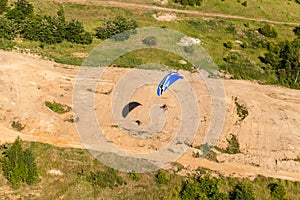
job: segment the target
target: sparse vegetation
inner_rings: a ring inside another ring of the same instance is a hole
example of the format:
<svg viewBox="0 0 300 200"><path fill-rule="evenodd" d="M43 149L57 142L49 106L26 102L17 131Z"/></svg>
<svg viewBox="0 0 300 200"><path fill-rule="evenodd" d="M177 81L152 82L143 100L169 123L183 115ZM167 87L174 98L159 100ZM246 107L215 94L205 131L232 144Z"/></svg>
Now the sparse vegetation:
<svg viewBox="0 0 300 200"><path fill-rule="evenodd" d="M244 120L248 115L249 113L247 109L244 105L242 105L238 102L238 98L236 96L234 100L236 107L237 111L237 115L238 115L240 119L238 120L240 121Z"/></svg>
<svg viewBox="0 0 300 200"><path fill-rule="evenodd" d="M239 144L239 143L236 136L232 134L231 133L231 138L229 139L227 139L228 145L226 149L225 148L225 153L231 154L235 154L240 153Z"/></svg>
<svg viewBox="0 0 300 200"><path fill-rule="evenodd" d="M70 106L55 102L56 101L52 102L47 101L45 102L45 106L46 106L54 112L55 112L59 114L67 113L67 112L71 111L71 107Z"/></svg>
<svg viewBox="0 0 300 200"><path fill-rule="evenodd" d="M13 121L11 125L14 130L18 131L22 131L25 127L26 126L21 123L22 122L17 121Z"/></svg>

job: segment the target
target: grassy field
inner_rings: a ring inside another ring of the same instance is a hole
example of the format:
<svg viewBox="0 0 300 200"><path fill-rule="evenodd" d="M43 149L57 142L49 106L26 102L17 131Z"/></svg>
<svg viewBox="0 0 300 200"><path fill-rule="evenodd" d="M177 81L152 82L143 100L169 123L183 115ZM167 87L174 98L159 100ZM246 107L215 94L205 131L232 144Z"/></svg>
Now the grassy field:
<svg viewBox="0 0 300 200"><path fill-rule="evenodd" d="M93 32L96 27L101 25L101 20L108 17L114 17L119 15L136 20L139 27L164 27L178 31L192 37L200 38L202 47L208 52L220 69L232 74L234 78L251 79L255 79L263 83L271 84L276 83L276 78L270 67L262 63L259 59L267 50L257 44L268 41L276 43L285 40L291 40L296 37L293 32L295 25L273 24L272 25L278 33L278 37L274 39L267 38L259 34L256 30L268 23L237 19L205 18L197 16L185 14L177 14L178 21L172 22L160 22L151 17L158 11L147 11L96 6L94 5L82 5L70 3L65 3L61 4L54 2L45 2L41 0L32 1L36 13L42 15L55 15L61 6L63 6L67 20L76 19L84 23L85 29L88 31ZM228 1L204 1L202 6L195 8L186 8L200 10L207 12L217 12L236 15L240 13L247 17L264 18L269 19L268 16L273 16L272 20L289 21L295 20L284 16L279 10L288 9L291 16L300 11L296 9L290 9L298 6L294 1L287 1L283 3L266 1L253 1L249 2L247 7L241 5L236 1ZM32 52L54 60L58 62L75 65L80 65L89 52L102 41L94 38L93 43L89 45L74 44L69 42L63 42L59 44L48 45L19 39L12 44L19 48L29 50ZM135 61L150 62L158 62L178 69L178 62L171 62L174 57L166 53L143 50L131 53L121 59L118 59L114 64L121 66L134 67ZM229 41L235 43L232 49L225 48L223 44ZM272 5L272 10L278 10L279 12L270 11L263 6ZM154 3L147 1L149 5ZM264 13L259 11L264 9ZM299 17L299 13L294 16Z"/></svg>
<svg viewBox="0 0 300 200"><path fill-rule="evenodd" d="M23 185L17 190L10 189L7 185L6 179L0 174L0 188L5 187L5 193L0 189L1 198L16 199L14 198L29 199L93 199L96 197L100 199L180 199L180 192L183 183L188 177L179 176L176 171L172 170L167 171L166 176L169 180L167 184L158 184L156 176L158 172L154 172L141 174L136 174L133 177L131 173L117 172L117 176L121 176L125 184L115 187L111 184L112 188L101 188L94 185L87 180L91 172L108 170L108 168L100 163L95 159L91 155L87 150L62 148L55 147L47 144L31 142L23 142L24 147L31 147L35 156L38 170L41 182L34 185ZM271 183L279 183L283 184L287 192L286 199L295 199L299 198L298 190L300 186L299 182L286 181L258 176L253 182L248 179L227 178L203 168L199 168L198 173L202 175L213 173L219 177L219 187L221 191L227 193L232 190L235 185L239 183L245 183L252 186L257 199L271 199L269 189L266 187ZM56 174L49 173L51 169L60 172Z"/></svg>

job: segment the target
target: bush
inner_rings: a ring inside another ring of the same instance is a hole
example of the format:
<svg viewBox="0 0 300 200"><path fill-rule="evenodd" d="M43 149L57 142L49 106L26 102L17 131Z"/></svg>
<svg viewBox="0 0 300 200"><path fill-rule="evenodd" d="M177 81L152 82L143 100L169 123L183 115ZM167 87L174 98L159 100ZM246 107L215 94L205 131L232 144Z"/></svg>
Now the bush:
<svg viewBox="0 0 300 200"><path fill-rule="evenodd" d="M245 1L241 4L246 7L247 7L247 1Z"/></svg>
<svg viewBox="0 0 300 200"><path fill-rule="evenodd" d="M267 37L276 38L277 36L278 35L276 30L270 25L268 24L263 27L258 29L258 32Z"/></svg>
<svg viewBox="0 0 300 200"><path fill-rule="evenodd" d="M296 36L300 37L300 26L296 27L293 29L293 33L294 32ZM300 0L299 0L299 1L300 1Z"/></svg>
<svg viewBox="0 0 300 200"><path fill-rule="evenodd" d="M224 43L223 42L224 47L229 48L227 49L232 49L234 47L234 43L232 41L228 41Z"/></svg>
<svg viewBox="0 0 300 200"><path fill-rule="evenodd" d="M231 154L235 154L240 153L238 140L237 139L235 135L231 134L231 138L229 139L227 139L228 145L225 151L226 153Z"/></svg>
<svg viewBox="0 0 300 200"><path fill-rule="evenodd" d="M116 35L125 31L127 31L124 33L114 38L116 40L125 40L129 38L131 34L134 34L135 32L133 29L137 28L137 23L136 21L131 19L127 19L123 17L119 16L116 17L112 19L105 19L102 24L102 26L98 27L95 29L96 33L96 37L100 39L107 39L114 35ZM130 30L132 31L128 31L126 30Z"/></svg>
<svg viewBox="0 0 300 200"><path fill-rule="evenodd" d="M282 200L286 194L286 190L284 186L282 184L276 183L272 183L268 185L269 190L270 188L270 193L273 198Z"/></svg>
<svg viewBox="0 0 300 200"><path fill-rule="evenodd" d="M38 174L34 156L31 149L29 148L24 151L22 147L22 142L20 138L18 137L15 141L4 153L4 158L2 162L2 168L4 175L12 186L14 188L19 188L22 182L23 183L32 184L40 181Z"/></svg>
<svg viewBox="0 0 300 200"><path fill-rule="evenodd" d="M160 184L168 184L170 180L169 179L167 176L167 172L164 170L160 170L156 176L156 182Z"/></svg>
<svg viewBox="0 0 300 200"><path fill-rule="evenodd" d="M132 171L129 175L130 178L135 181L139 181L140 179L140 175L137 173L133 172Z"/></svg>
<svg viewBox="0 0 300 200"><path fill-rule="evenodd" d="M3 38L9 40L13 40L16 36L19 30L19 28L18 24L16 24L14 20L4 18L0 18L0 38Z"/></svg>
<svg viewBox="0 0 300 200"><path fill-rule="evenodd" d="M119 186L125 184L125 182L121 176L119 176L116 170L112 168L108 168L106 171L102 171L90 172L90 174L87 178L88 181L95 187L105 188L107 187L111 188Z"/></svg>
<svg viewBox="0 0 300 200"><path fill-rule="evenodd" d="M182 5L187 6L185 5L194 6L200 6L203 0L174 0L175 3L180 3Z"/></svg>
<svg viewBox="0 0 300 200"><path fill-rule="evenodd" d="M148 36L150 37L146 37L146 38L142 40L143 43L149 46L155 46L157 42L157 41L156 37L152 36Z"/></svg>
<svg viewBox="0 0 300 200"><path fill-rule="evenodd" d="M239 116L240 120L241 121L245 119L248 115L249 113L245 106L244 105L240 105L237 100L237 97L235 97L235 103L237 111L237 115Z"/></svg>
<svg viewBox="0 0 300 200"><path fill-rule="evenodd" d="M1 14L7 10L7 2L9 1L5 0L1 0L0 3L0 14Z"/></svg>
<svg viewBox="0 0 300 200"><path fill-rule="evenodd" d="M11 125L13 129L15 129L17 131L21 131L26 127L24 126L18 121L13 121Z"/></svg>
<svg viewBox="0 0 300 200"><path fill-rule="evenodd" d="M183 186L180 195L183 200L202 199L214 199L223 200L228 199L228 197L225 193L221 193L219 190L219 183L217 178L211 178L208 176L204 176L206 177L199 177L191 179L183 183Z"/></svg>
<svg viewBox="0 0 300 200"><path fill-rule="evenodd" d="M254 193L252 187L248 186L244 184L238 184L238 186L237 184L232 192L230 192L229 197L230 195L230 200L254 200L255 198Z"/></svg>
<svg viewBox="0 0 300 200"><path fill-rule="evenodd" d="M25 18L32 15L33 13L33 5L27 1L25 0L19 0L13 4L15 4L15 7L7 12L5 16L9 19L14 19L17 23L21 23Z"/></svg>
<svg viewBox="0 0 300 200"><path fill-rule="evenodd" d="M58 103L54 102L56 101L52 102L46 101L45 104L48 108L55 112L59 114L62 114L70 111L71 110L71 106L70 108L69 106Z"/></svg>

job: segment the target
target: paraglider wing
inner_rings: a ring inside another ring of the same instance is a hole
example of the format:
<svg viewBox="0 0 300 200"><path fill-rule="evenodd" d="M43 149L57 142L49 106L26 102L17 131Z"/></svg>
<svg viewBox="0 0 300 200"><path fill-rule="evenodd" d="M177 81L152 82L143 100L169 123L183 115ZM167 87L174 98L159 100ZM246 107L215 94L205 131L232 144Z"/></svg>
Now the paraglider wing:
<svg viewBox="0 0 300 200"><path fill-rule="evenodd" d="M182 78L184 77L179 74L175 72L172 72L170 73L163 78L163 79L158 86L157 90L157 94L158 96L162 95L163 92L167 90L167 88L173 84L173 83L179 79L184 79Z"/></svg>
<svg viewBox="0 0 300 200"><path fill-rule="evenodd" d="M124 107L122 111L122 116L125 118L132 110L141 105L143 105L138 102L131 102L126 105Z"/></svg>

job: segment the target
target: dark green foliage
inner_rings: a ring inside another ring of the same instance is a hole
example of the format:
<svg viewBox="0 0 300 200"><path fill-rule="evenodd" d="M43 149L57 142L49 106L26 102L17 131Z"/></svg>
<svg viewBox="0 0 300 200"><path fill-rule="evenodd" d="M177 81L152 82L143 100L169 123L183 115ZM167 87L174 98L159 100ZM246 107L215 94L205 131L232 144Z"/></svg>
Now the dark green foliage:
<svg viewBox="0 0 300 200"><path fill-rule="evenodd" d="M247 7L247 1L245 1L241 4L246 7Z"/></svg>
<svg viewBox="0 0 300 200"><path fill-rule="evenodd" d="M32 153L32 150L29 148L24 151L22 147L22 142L20 138L18 137L12 145L12 146L7 149L4 153L4 158L2 162L2 168L4 175L12 186L14 188L19 188L22 182L23 183L32 184L40 181L38 175L37 168L35 162L35 158Z"/></svg>
<svg viewBox="0 0 300 200"><path fill-rule="evenodd" d="M200 6L203 0L174 0L175 3L180 3L182 5L187 6L185 5L194 6Z"/></svg>
<svg viewBox="0 0 300 200"><path fill-rule="evenodd" d="M231 154L235 154L240 153L239 147L239 143L235 135L231 134L231 138L229 139L227 139L228 145L225 151L225 153Z"/></svg>
<svg viewBox="0 0 300 200"><path fill-rule="evenodd" d="M237 97L234 98L237 111L237 115L239 116L240 120L241 121L245 119L248 115L249 114L247 108L243 105L239 104L238 100L237 102Z"/></svg>
<svg viewBox="0 0 300 200"><path fill-rule="evenodd" d="M276 38L278 34L276 30L270 25L268 24L264 26L263 27L258 29L259 33L260 33L265 36L267 37Z"/></svg>
<svg viewBox="0 0 300 200"><path fill-rule="evenodd" d="M238 186L237 184L232 192L230 192L230 200L254 200L255 198L254 193L252 187L244 184L238 184Z"/></svg>
<svg viewBox="0 0 300 200"><path fill-rule="evenodd" d="M66 105L64 105L60 103L56 103L55 101L53 102L46 101L45 104L48 108L55 112L59 114L62 114L70 111L71 109L72 108Z"/></svg>
<svg viewBox="0 0 300 200"><path fill-rule="evenodd" d="M284 186L282 184L278 183L272 183L268 185L269 190L270 188L270 193L273 198L280 200L284 199L284 198L286 194L286 190Z"/></svg>
<svg viewBox="0 0 300 200"><path fill-rule="evenodd" d="M133 180L135 181L139 181L140 179L140 175L138 173L132 172L130 174L129 172L129 177Z"/></svg>
<svg viewBox="0 0 300 200"><path fill-rule="evenodd" d="M161 170L157 173L156 178L156 182L160 184L167 184L171 181L170 180L168 176L166 171L165 170Z"/></svg>
<svg viewBox="0 0 300 200"><path fill-rule="evenodd" d="M102 26L98 27L95 29L96 33L96 37L100 39L107 39L115 35L118 35L113 38L114 39L118 41L122 41L125 40L129 38L132 33L133 35L136 31L132 29L138 28L137 27L137 23L136 21L131 19L127 19L121 16L118 16L112 19L107 19L103 20Z"/></svg>
<svg viewBox="0 0 300 200"><path fill-rule="evenodd" d="M0 14L1 14L7 10L7 4L8 0L0 0Z"/></svg>
<svg viewBox="0 0 300 200"><path fill-rule="evenodd" d="M116 170L112 168L108 168L106 171L102 171L90 172L90 174L87 178L88 181L95 187L104 188L108 187L111 188L119 186L125 184L125 182L121 176L119 176Z"/></svg>
<svg viewBox="0 0 300 200"><path fill-rule="evenodd" d="M299 37L300 37L300 26L296 27L293 29L293 31L295 34L296 35ZM300 1L300 0L299 0L299 1Z"/></svg>
<svg viewBox="0 0 300 200"><path fill-rule="evenodd" d="M82 23L78 21L74 20L73 20L67 24L65 28L65 36L66 40L71 42L83 44L90 44L92 41L92 35L89 33L84 31L84 28Z"/></svg>
<svg viewBox="0 0 300 200"><path fill-rule="evenodd" d="M266 48L270 51L266 53L265 53L264 57L260 58L263 63L268 64L269 64L276 73L277 76L280 83L280 84L294 88L300 88L300 80L299 76L300 70L300 64L299 60L300 54L299 48L300 50L300 39L296 39L293 41L286 41L275 44L269 43L268 47Z"/></svg>
<svg viewBox="0 0 300 200"><path fill-rule="evenodd" d="M152 36L148 36L150 37L146 37L146 38L142 40L143 43L149 46L155 46L157 42L157 41L156 37Z"/></svg>
<svg viewBox="0 0 300 200"><path fill-rule="evenodd" d="M204 176L206 177L196 177L192 179L187 180L183 185L182 189L180 193L181 197L184 200L203 199L207 199L224 200L229 198L226 194L220 192L218 186L219 188L219 180L216 178L211 178L208 176Z"/></svg>
<svg viewBox="0 0 300 200"><path fill-rule="evenodd" d="M3 38L9 40L13 40L18 32L19 28L18 24L16 24L14 20L4 18L0 18L0 38Z"/></svg>
<svg viewBox="0 0 300 200"><path fill-rule="evenodd" d="M300 0L295 0L296 3L300 4Z"/></svg>
<svg viewBox="0 0 300 200"><path fill-rule="evenodd" d="M21 131L26 127L24 126L18 121L13 121L11 125L13 129L14 129L18 131Z"/></svg>
<svg viewBox="0 0 300 200"><path fill-rule="evenodd" d="M9 19L13 19L18 23L22 22L26 17L31 17L29 16L33 15L33 5L27 1L25 0L19 0L13 4L15 4L15 7L7 12L5 16Z"/></svg>
<svg viewBox="0 0 300 200"><path fill-rule="evenodd" d="M228 41L224 43L223 42L224 47L229 48L227 49L232 49L234 47L234 43L232 41Z"/></svg>

